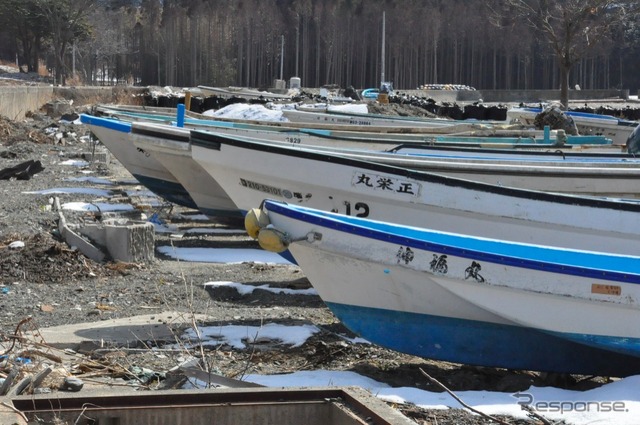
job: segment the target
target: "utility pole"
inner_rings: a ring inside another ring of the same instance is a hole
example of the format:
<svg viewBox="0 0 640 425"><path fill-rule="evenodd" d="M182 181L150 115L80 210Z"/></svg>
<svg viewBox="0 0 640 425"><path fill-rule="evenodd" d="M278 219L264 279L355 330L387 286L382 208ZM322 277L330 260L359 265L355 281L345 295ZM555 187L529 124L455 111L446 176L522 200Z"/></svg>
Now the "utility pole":
<svg viewBox="0 0 640 425"><path fill-rule="evenodd" d="M280 70L280 80L283 80L283 66L284 48L284 35L282 35L281 38L281 51Z"/></svg>
<svg viewBox="0 0 640 425"><path fill-rule="evenodd" d="M72 78L74 78L75 80L76 66L76 50L75 39L72 45Z"/></svg>
<svg viewBox="0 0 640 425"><path fill-rule="evenodd" d="M382 83L386 81L385 78L385 16L386 12L384 11L383 10L382 31L382 37L381 58L381 85L382 87Z"/></svg>
<svg viewBox="0 0 640 425"><path fill-rule="evenodd" d="M299 60L299 38L300 20L300 16L298 13L296 16L296 48L295 69L295 76L299 78L299 66L298 68Z"/></svg>

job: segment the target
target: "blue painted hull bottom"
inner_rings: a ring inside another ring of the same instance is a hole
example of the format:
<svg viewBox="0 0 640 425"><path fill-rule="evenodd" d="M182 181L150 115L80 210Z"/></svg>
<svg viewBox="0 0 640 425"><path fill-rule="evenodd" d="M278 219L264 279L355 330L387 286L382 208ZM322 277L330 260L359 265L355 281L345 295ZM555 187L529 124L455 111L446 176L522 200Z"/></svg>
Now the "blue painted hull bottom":
<svg viewBox="0 0 640 425"><path fill-rule="evenodd" d="M572 340L580 344L586 345L601 349L608 351L612 351L640 358L640 339L636 338L618 337L612 337L596 335L572 334L551 333L551 334L561 338Z"/></svg>
<svg viewBox="0 0 640 425"><path fill-rule="evenodd" d="M605 376L628 376L640 373L640 357L636 357L577 343L561 337L528 328L451 318L354 306L328 302L327 305L340 321L353 332L375 344L404 353L426 358L473 365L514 369Z"/></svg>
<svg viewBox="0 0 640 425"><path fill-rule="evenodd" d="M151 191L166 200L181 206L194 209L198 209L196 204L187 191L180 183L163 180L137 174L133 176L143 185Z"/></svg>

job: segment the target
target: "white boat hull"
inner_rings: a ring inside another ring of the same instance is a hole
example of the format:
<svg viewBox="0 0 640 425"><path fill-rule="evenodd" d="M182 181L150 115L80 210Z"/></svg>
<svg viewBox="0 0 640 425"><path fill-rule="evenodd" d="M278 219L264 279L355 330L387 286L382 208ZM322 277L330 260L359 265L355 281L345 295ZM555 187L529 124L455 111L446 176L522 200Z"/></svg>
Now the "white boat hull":
<svg viewBox="0 0 640 425"><path fill-rule="evenodd" d="M362 152L358 151L339 153L346 157L439 174L503 186L533 190L597 196L624 198L640 198L640 159L630 156L619 156L603 155L590 158L558 154L554 157L545 157L514 152L503 155L488 153L485 157L471 152L465 155L435 155L425 150L422 154L414 155L420 152L420 147L411 150L415 154L398 154L378 152Z"/></svg>
<svg viewBox="0 0 640 425"><path fill-rule="evenodd" d="M416 226L424 226L443 231L459 232L477 236L515 240L527 243L549 244L580 249L605 250L621 253L638 254L640 231L637 221L640 205L633 203L619 203L503 188L389 167L377 164L355 161L334 155L252 142L246 142L206 135L207 140L200 140L192 136L192 152L194 159L218 182L241 210L248 210L256 206L265 198L277 199L327 211Z"/></svg>
<svg viewBox="0 0 640 425"><path fill-rule="evenodd" d="M196 204L186 190L172 174L162 164L149 154L135 147L129 139L130 131L124 131L124 128L112 126L102 120L91 117L83 116L89 119L85 124L89 127L92 132L127 170L142 184L158 195L171 202L194 209Z"/></svg>
<svg viewBox="0 0 640 425"><path fill-rule="evenodd" d="M410 229L400 232L391 224L361 225L361 220L310 213L294 206L291 212L285 212L273 202L265 204L271 226L292 238L289 250L323 300L345 324L361 336L385 346L429 358L492 366L576 373L634 373L640 366L640 330L636 325L640 319L638 258L618 257L600 253L564 252L551 247L512 244L499 241L478 240L466 236L446 235L419 229ZM619 264L623 272L607 271L607 264ZM613 359L624 360L627 364L612 364ZM481 266L471 270L476 263Z"/></svg>
<svg viewBox="0 0 640 425"><path fill-rule="evenodd" d="M289 121L293 122L309 124L328 124L367 127L408 128L416 127L432 129L460 129L464 127L468 129L480 129L484 126L480 123L467 123L446 119L423 119L417 118L413 119L405 117L395 119L391 116L387 117L380 117L362 114L358 115L351 115L346 113L338 114L297 110L283 110L283 114Z"/></svg>
<svg viewBox="0 0 640 425"><path fill-rule="evenodd" d="M158 135L157 130L158 126L133 123L133 132L130 135L131 142L139 149L149 154L167 169L180 183L188 192L201 212L212 218L229 217L242 217L241 212L220 186L192 157L189 139L189 131L179 127L162 126L162 132Z"/></svg>
<svg viewBox="0 0 640 425"><path fill-rule="evenodd" d="M202 86L198 86L198 88L205 96L217 96L227 98L237 97L249 99L282 100L291 100L291 95L285 94L273 93L245 87L216 87Z"/></svg>

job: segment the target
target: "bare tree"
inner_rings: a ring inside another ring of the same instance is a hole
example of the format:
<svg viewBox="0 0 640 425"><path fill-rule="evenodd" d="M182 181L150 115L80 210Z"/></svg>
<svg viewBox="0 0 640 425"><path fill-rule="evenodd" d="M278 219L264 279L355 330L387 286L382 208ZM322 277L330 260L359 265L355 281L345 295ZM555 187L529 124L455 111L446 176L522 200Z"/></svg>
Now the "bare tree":
<svg viewBox="0 0 640 425"><path fill-rule="evenodd" d="M614 30L620 27L620 23L631 18L640 11L640 6L636 0L623 1L615 0L505 0L503 10L496 10L497 22L502 25L509 21L510 17L529 26L546 39L550 46L557 62L560 74L560 100L565 109L568 105L568 97L569 79L571 68L585 57L591 51L614 36Z"/></svg>
<svg viewBox="0 0 640 425"><path fill-rule="evenodd" d="M116 58L120 55L124 55L128 50L125 39L128 35L127 29L134 27L130 22L126 25L126 19L130 18L127 14L120 10L97 10L88 15L88 20L93 28L93 34L83 45L87 51L87 55L91 58L87 73L93 83L97 82L98 78L102 84L109 83L109 81L116 77L115 68Z"/></svg>
<svg viewBox="0 0 640 425"><path fill-rule="evenodd" d="M42 17L49 23L52 46L54 51L55 69L55 82L64 85L67 73L65 58L68 48L75 40L88 34L89 30L86 20L87 15L96 2L96 0L34 0Z"/></svg>
<svg viewBox="0 0 640 425"><path fill-rule="evenodd" d="M14 36L16 51L18 58L19 66L27 65L27 72L37 72L43 41L48 35L47 25L42 16L37 11L37 7L35 7L35 0L0 0L0 25L4 30L9 32Z"/></svg>

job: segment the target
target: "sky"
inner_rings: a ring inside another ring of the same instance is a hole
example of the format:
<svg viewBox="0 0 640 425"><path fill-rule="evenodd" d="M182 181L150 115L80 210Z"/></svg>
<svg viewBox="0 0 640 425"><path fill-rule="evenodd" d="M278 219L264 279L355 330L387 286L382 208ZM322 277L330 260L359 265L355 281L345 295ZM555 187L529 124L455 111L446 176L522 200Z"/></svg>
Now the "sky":
<svg viewBox="0 0 640 425"><path fill-rule="evenodd" d="M488 415L508 415L518 418L527 418L517 401L526 400L538 413L548 419L577 425L598 424L635 425L640 423L640 375L617 380L598 388L587 391L573 391L552 387L531 387L521 392L518 397L511 393L484 391L462 391L455 394L466 403ZM360 386L385 401L396 403L412 403L424 408L438 409L461 408L460 404L446 392L431 392L412 387L395 388L350 371L317 370L275 375L246 375L245 380L269 387L350 386ZM321 329L312 324L290 326L268 322L259 327L234 325L200 328L203 344L212 346L227 344L239 350L246 349L245 343L253 338L268 339L293 347L299 346ZM181 261L203 261L217 263L237 263L249 261L270 264L290 264L277 254L255 249L193 248L159 247L158 251ZM126 211L134 208L132 204L112 203L107 201L111 193L109 189L91 188L59 187L36 192L22 192L27 196L50 196L63 193L93 195L100 198L100 202L68 202L61 205L64 210L89 211ZM258 287L235 282L221 281L202 282L203 286L229 286L245 296L258 288L286 296L291 295L318 296L313 288L300 290L283 288L275 288L265 285ZM177 237L190 233L226 234L243 230L218 229L203 227L179 229L156 222L156 231L178 232ZM80 181L90 181L97 185L109 186L112 182L83 176ZM351 339L344 336L346 342L353 344L370 344L361 338ZM192 341L196 336L194 330L187 330L183 336L186 341ZM191 220L208 220L203 214L188 215ZM191 386L206 386L202 382L192 381ZM78 166L78 162L68 162L68 166ZM230 105L237 109L243 105Z"/></svg>

